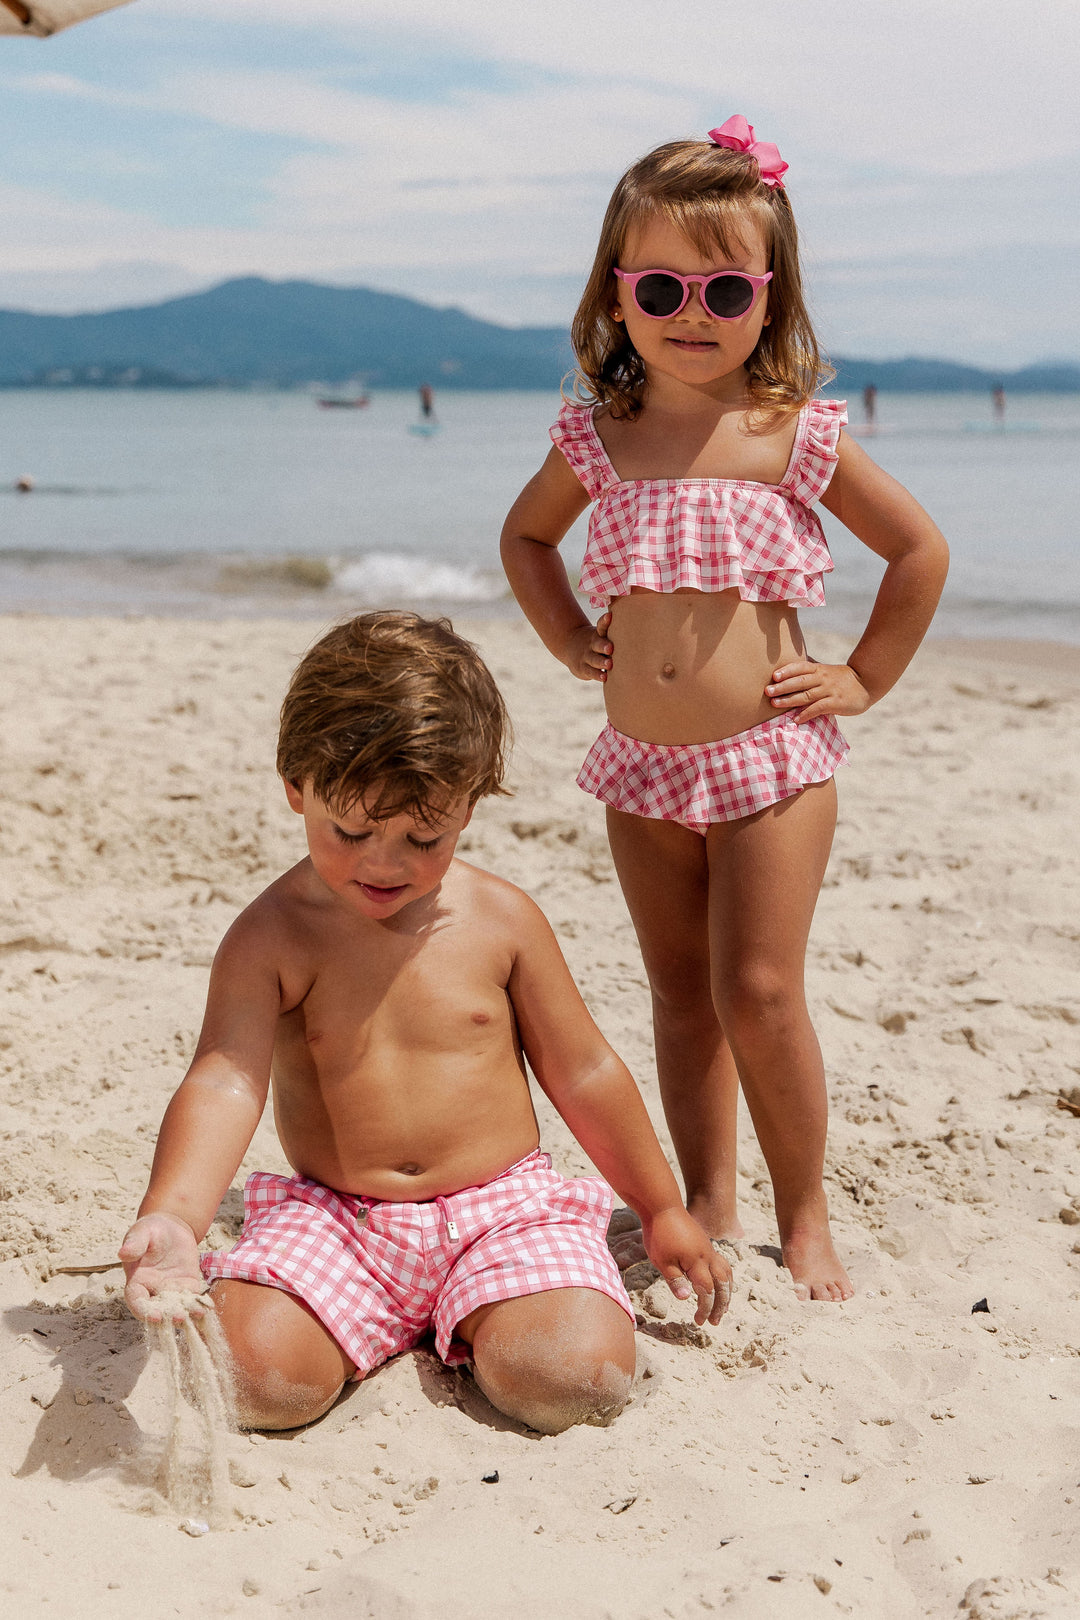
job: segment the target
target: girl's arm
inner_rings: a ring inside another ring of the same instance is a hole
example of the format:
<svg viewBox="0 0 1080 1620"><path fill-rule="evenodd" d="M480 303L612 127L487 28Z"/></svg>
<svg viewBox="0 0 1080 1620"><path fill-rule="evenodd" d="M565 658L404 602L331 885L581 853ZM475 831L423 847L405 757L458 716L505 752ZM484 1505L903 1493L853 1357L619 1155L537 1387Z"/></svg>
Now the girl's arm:
<svg viewBox="0 0 1080 1620"><path fill-rule="evenodd" d="M840 433L838 464L821 503L867 546L888 563L865 632L845 665L825 665L806 660L789 663L774 672L774 682L765 689L777 709L797 709L800 722L825 714L859 714L890 690L904 671L921 642L936 610L948 570L948 547L936 525L908 491L880 467L846 434Z"/></svg>
<svg viewBox="0 0 1080 1620"><path fill-rule="evenodd" d="M605 637L608 620L606 613L595 628L584 613L573 592L557 548L569 528L589 504L589 496L559 450L553 447L542 467L517 498L506 519L500 543L503 566L516 599L547 648L579 678L603 681L611 664L612 645Z"/></svg>
<svg viewBox="0 0 1080 1620"><path fill-rule="evenodd" d="M127 1275L126 1299L134 1314L152 1320L161 1317L153 1297L164 1292L199 1292L203 1287L197 1252L257 1127L267 1094L280 1000L279 977L259 944L259 931L242 921L227 935L215 959L202 1031L193 1061L168 1106L160 1130L149 1183L136 1220L125 1237L119 1254Z"/></svg>
<svg viewBox="0 0 1080 1620"><path fill-rule="evenodd" d="M602 1175L640 1216L646 1251L679 1299L697 1293L697 1322L718 1322L730 1299L731 1270L687 1211L633 1078L595 1025L571 976L549 924L533 902L512 889L510 925L515 942L515 960L508 989L525 1054L540 1085Z"/></svg>

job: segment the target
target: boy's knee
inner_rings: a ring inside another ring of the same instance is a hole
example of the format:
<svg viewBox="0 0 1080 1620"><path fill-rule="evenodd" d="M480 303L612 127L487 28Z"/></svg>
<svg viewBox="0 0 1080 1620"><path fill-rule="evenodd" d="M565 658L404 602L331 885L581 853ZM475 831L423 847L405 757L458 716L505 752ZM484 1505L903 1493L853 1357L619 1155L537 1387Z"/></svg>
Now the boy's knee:
<svg viewBox="0 0 1080 1620"><path fill-rule="evenodd" d="M635 1367L634 1335L628 1318L617 1326L592 1335L578 1333L569 1344L561 1335L495 1342L474 1346L476 1380L493 1406L539 1432L555 1435L579 1423L605 1425L613 1421L628 1401Z"/></svg>
<svg viewBox="0 0 1080 1620"><path fill-rule="evenodd" d="M624 1368L609 1361L599 1365L581 1362L559 1369L515 1365L476 1366L475 1372L478 1384L492 1404L509 1416L539 1432L554 1435L583 1422L603 1426L613 1421L628 1401L633 1375Z"/></svg>
<svg viewBox="0 0 1080 1620"><path fill-rule="evenodd" d="M256 1368L241 1366L234 1361L233 1380L236 1417L240 1429L281 1430L299 1428L318 1419L334 1404L344 1385L334 1388L297 1382L276 1367L265 1364Z"/></svg>
<svg viewBox="0 0 1080 1620"><path fill-rule="evenodd" d="M634 1369L607 1360L602 1362L583 1363L568 1370L550 1396L549 1417L554 1420L545 1432L556 1433L577 1423L586 1423L605 1426L613 1421L623 1409L629 1399Z"/></svg>
<svg viewBox="0 0 1080 1620"><path fill-rule="evenodd" d="M300 1427L322 1416L335 1402L344 1386L347 1367L323 1330L316 1328L290 1297L262 1286L219 1281L213 1287L217 1318L227 1350L229 1376L237 1422L244 1429L288 1429Z"/></svg>

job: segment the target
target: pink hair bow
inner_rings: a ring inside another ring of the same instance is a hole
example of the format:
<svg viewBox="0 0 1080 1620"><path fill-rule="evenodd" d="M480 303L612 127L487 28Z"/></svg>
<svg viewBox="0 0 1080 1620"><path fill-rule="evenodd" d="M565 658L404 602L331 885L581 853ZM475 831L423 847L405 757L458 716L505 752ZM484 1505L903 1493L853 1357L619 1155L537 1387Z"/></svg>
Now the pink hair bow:
<svg viewBox="0 0 1080 1620"><path fill-rule="evenodd" d="M762 181L767 187L783 189L782 176L790 166L781 159L778 149L774 143L755 141L753 128L742 115L733 115L720 128L708 131L708 138L714 144L725 148L746 152L757 160Z"/></svg>

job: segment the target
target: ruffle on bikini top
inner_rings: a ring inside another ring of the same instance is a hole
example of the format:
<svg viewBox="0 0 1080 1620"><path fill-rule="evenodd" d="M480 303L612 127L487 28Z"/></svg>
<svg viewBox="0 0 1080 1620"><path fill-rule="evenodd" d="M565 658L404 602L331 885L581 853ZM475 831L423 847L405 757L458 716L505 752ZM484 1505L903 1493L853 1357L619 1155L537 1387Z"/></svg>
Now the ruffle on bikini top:
<svg viewBox="0 0 1080 1620"><path fill-rule="evenodd" d="M742 600L824 604L823 575L834 568L821 525L810 505L826 489L836 464L839 430L846 421L845 403L814 399L801 410L789 464L779 485L724 479L619 480L593 422L593 407L564 403L550 436L595 503L579 587L599 609L636 586L667 594L683 587L712 593L737 588Z"/></svg>

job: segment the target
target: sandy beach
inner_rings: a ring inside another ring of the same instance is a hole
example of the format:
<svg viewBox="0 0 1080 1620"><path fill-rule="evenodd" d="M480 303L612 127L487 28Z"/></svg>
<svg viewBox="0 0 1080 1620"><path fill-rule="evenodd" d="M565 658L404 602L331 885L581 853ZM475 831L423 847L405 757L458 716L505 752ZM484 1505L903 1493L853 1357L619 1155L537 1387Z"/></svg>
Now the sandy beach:
<svg viewBox="0 0 1080 1620"><path fill-rule="evenodd" d="M639 1362L633 1402L613 1426L540 1439L494 1413L470 1382L422 1347L382 1368L305 1433L231 1437L228 1528L192 1538L157 1488L166 1419L164 1361L123 1307L115 1251L144 1186L158 1122L194 1044L214 945L238 910L303 851L301 830L272 773L277 710L291 667L322 626L297 621L203 622L24 617L3 621L0 813L2 1016L0 1023L0 1611L109 1617L322 1615L361 1620L686 1620L714 1612L754 1620L838 1615L1012 1620L1080 1614L1078 1403L1080 1396L1080 877L1075 856L1080 742L1080 652L1044 644L929 643L898 690L845 728L853 753L840 777L841 823L808 954L808 991L827 1059L833 1110L827 1176L837 1238L858 1290L846 1307L800 1304L780 1267L765 1168L745 1120L741 1169L746 1241L737 1246L734 1301L720 1328L701 1330L661 1286L637 1289ZM599 726L600 694L558 668L521 621L474 626L515 717L514 798L481 804L460 852L520 883L547 911L595 1017L636 1074L662 1137L644 973L607 852L601 810L574 786L574 769ZM538 1093L543 1143L567 1174L590 1167ZM242 1169L285 1167L267 1115ZM238 1230L239 1192L233 1188L209 1237L220 1246ZM818 656L843 656L846 646L813 640Z"/></svg>

